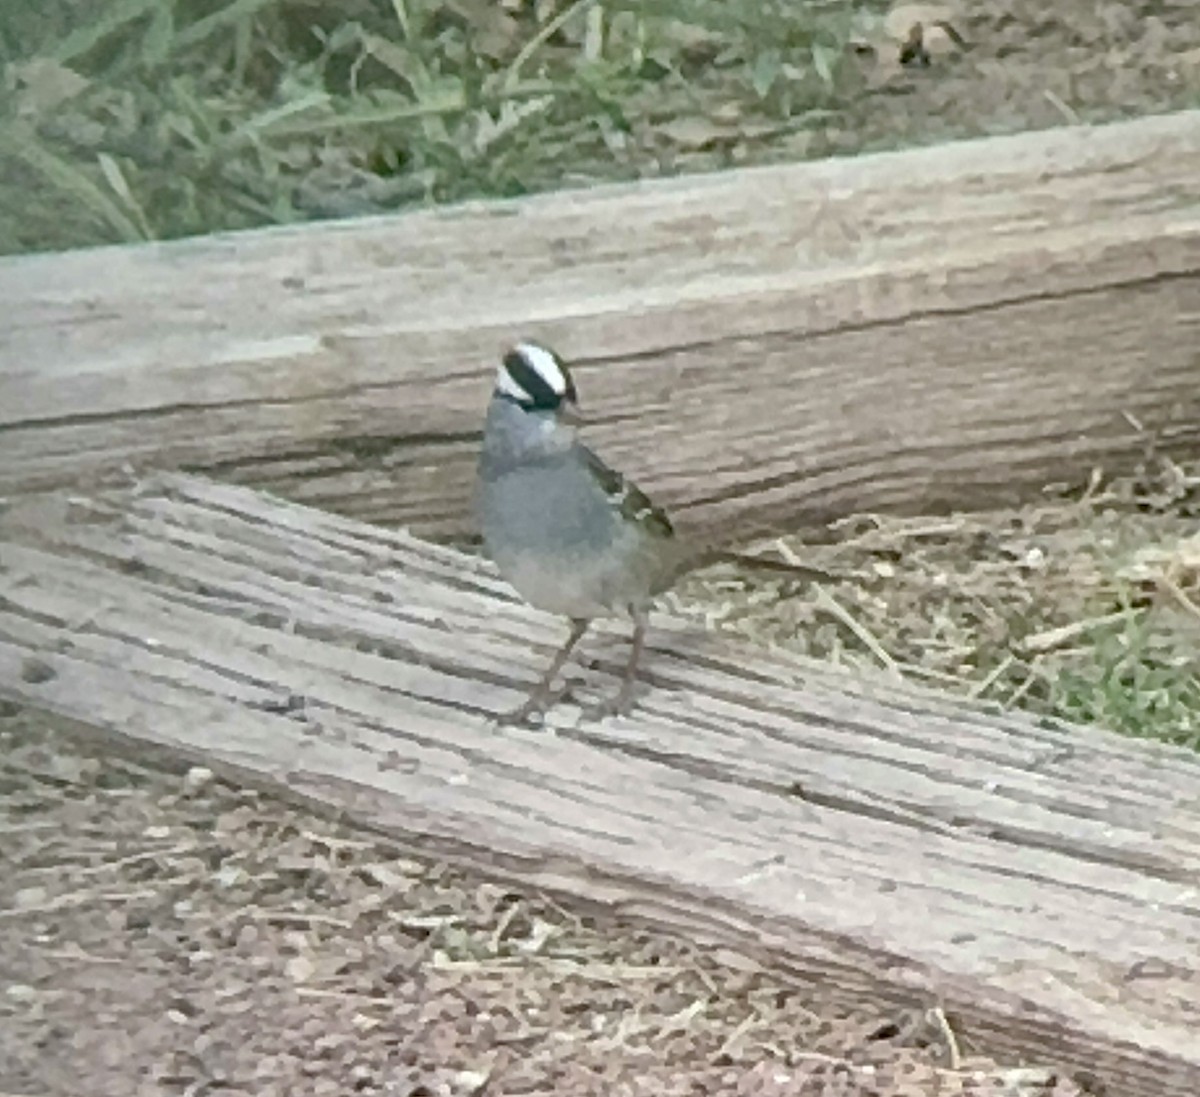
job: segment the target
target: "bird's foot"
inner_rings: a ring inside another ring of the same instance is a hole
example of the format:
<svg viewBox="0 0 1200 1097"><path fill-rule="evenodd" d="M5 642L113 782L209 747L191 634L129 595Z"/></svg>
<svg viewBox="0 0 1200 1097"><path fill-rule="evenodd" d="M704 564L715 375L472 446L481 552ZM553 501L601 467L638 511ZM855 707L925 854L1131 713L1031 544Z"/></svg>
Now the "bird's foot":
<svg viewBox="0 0 1200 1097"><path fill-rule="evenodd" d="M526 701L512 711L497 715L495 723L500 726L527 726L544 723L545 713L557 698L549 697L538 697L530 696Z"/></svg>
<svg viewBox="0 0 1200 1097"><path fill-rule="evenodd" d="M546 689L535 689L520 706L510 712L498 715L494 721L500 726L531 726L535 724L544 725L546 712L563 700L569 698L572 692L572 687L570 682L557 691Z"/></svg>
<svg viewBox="0 0 1200 1097"><path fill-rule="evenodd" d="M633 682L629 681L623 685L617 694L589 707L586 711L587 718L591 720L601 720L616 716L628 716L635 706Z"/></svg>

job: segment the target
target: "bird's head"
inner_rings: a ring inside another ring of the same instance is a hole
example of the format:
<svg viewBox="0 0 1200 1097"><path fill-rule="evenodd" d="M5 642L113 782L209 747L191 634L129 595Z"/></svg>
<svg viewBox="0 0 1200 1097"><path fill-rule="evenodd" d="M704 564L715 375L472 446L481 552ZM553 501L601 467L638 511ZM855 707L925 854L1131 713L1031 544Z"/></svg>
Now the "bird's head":
<svg viewBox="0 0 1200 1097"><path fill-rule="evenodd" d="M547 347L531 342L520 342L507 352L497 370L494 396L512 403L528 412L552 416L559 422L573 424L581 420L576 389L567 365L557 353Z"/></svg>

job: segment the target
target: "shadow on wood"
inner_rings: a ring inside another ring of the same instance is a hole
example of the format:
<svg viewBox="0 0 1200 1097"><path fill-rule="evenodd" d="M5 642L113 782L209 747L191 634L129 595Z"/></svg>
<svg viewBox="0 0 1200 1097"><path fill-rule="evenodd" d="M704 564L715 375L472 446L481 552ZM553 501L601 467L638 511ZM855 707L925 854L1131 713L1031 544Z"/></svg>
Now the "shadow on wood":
<svg viewBox="0 0 1200 1097"><path fill-rule="evenodd" d="M516 602L483 562L409 537L205 481L166 475L129 492L27 499L0 518L0 695L173 762L194 759L343 813L412 847L738 949L806 980L824 980L847 996L945 1005L969 1040L1001 1053L1047 1060L1096 1077L1122 1097L1193 1097L1200 1089L1200 759L1182 751L981 713L904 683L860 681L807 661L733 644L663 614L654 618L641 706L632 719L588 724L564 704L546 731L498 729L488 722L536 678L563 625ZM583 699L610 689L625 649L615 625L584 644L595 665L575 672Z"/></svg>
<svg viewBox="0 0 1200 1097"><path fill-rule="evenodd" d="M574 359L597 446L700 535L740 538L866 510L932 511L1016 503L1050 482L1130 469L1152 444L1167 454L1193 452L1200 438L1200 111L1097 127L1080 127L869 156L540 196L526 200L136 247L0 260L0 496L62 486L126 467L193 468L355 516L441 536L471 533L467 506L476 438L496 356L515 337L538 336Z"/></svg>

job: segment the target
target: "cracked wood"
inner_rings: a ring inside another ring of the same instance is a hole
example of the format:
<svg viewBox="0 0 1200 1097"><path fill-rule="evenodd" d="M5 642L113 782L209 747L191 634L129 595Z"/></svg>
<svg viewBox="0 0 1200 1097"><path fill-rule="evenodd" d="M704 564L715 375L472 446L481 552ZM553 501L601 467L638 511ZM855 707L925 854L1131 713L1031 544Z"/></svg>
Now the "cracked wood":
<svg viewBox="0 0 1200 1097"><path fill-rule="evenodd" d="M1194 451L1200 440L1200 111L1097 127L1081 127L862 157L539 196L523 200L144 246L0 260L0 496L85 482L128 466L196 469L353 515L441 536L471 533L468 503L477 432L498 352L517 337L543 338L574 360L597 447L700 536L733 538L874 509L917 511L1015 502L1052 481L1086 481L1093 468L1128 470L1153 445L1166 454Z"/></svg>
<svg viewBox="0 0 1200 1097"><path fill-rule="evenodd" d="M854 678L810 661L736 644L665 613L653 616L639 708L632 719L586 724L571 703L554 710L550 731L495 728L488 717L513 705L561 639L563 624L520 604L482 561L400 534L264 497L242 488L168 475L123 492L26 498L0 517L0 693L138 751L204 763L346 814L405 845L743 951L802 978L896 1002L944 1005L967 1043L1089 1074L1125 1097L1193 1097L1200 1089L1200 792L1200 759L1184 751L982 712L902 682ZM582 702L610 691L624 656L625 630L613 625L584 640L585 661L570 671Z"/></svg>

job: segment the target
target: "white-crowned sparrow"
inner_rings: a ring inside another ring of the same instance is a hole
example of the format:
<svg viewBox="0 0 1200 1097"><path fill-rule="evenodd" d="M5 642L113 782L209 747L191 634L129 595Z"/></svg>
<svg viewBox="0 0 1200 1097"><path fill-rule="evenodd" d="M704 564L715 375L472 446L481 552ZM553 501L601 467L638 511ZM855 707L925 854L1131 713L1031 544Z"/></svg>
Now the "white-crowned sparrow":
<svg viewBox="0 0 1200 1097"><path fill-rule="evenodd" d="M628 711L644 637L646 612L653 597L666 589L681 569L682 557L669 519L636 486L608 466L577 438L578 411L576 389L566 364L549 348L525 341L508 352L499 367L487 415L478 467L477 506L486 550L502 574L531 605L570 618L570 633L540 682L509 719L521 723L552 701L551 683L594 618L628 615L635 623L631 649L620 691L605 710Z"/></svg>

